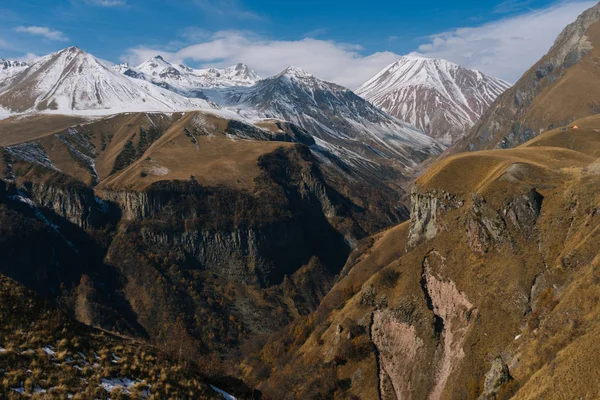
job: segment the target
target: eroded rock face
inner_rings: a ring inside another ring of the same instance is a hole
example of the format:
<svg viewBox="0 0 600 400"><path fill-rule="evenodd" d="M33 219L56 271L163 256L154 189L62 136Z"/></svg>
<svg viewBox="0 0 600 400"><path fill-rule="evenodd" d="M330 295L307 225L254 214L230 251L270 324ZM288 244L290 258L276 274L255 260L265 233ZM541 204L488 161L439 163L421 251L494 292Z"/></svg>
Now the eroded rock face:
<svg viewBox="0 0 600 400"><path fill-rule="evenodd" d="M522 195L517 196L505 206L499 212L489 205L483 197L477 193L473 195L473 202L467 220L467 231L469 246L473 252L483 254L488 252L493 248L507 243L513 245L513 240L509 226L516 232L530 236L535 230L537 220L541 213L543 198L534 188Z"/></svg>
<svg viewBox="0 0 600 400"><path fill-rule="evenodd" d="M165 249L181 254L181 258L192 257L205 269L216 273L231 281L247 284L258 284L262 286L266 286L271 283L280 283L285 275L293 273L300 266L307 263L312 255L308 245L305 241L301 223L281 224L272 224L260 228L254 227L229 231L207 230L194 230L182 232L162 232L146 228L142 228L140 232L145 244L154 249Z"/></svg>
<svg viewBox="0 0 600 400"><path fill-rule="evenodd" d="M504 215L510 220L515 227L522 230L531 231L535 225L542 208L543 196L534 189L531 189L529 192L514 199L503 211Z"/></svg>
<svg viewBox="0 0 600 400"><path fill-rule="evenodd" d="M423 346L423 342L417 335L415 327L397 320L390 310L378 310L373 315L373 323L371 329L371 339L379 351L380 383L380 391L382 399L413 399L413 375L419 372L418 353Z"/></svg>
<svg viewBox="0 0 600 400"><path fill-rule="evenodd" d="M440 278L434 273L434 264L443 263L443 259L435 253L431 253L423 262L423 287L428 305L434 313L434 331L438 335L441 345L438 350L435 364L437 368L434 387L429 396L431 400L440 399L449 377L465 356L463 345L473 315L476 311L473 305L464 294L460 292L453 281Z"/></svg>
<svg viewBox="0 0 600 400"><path fill-rule="evenodd" d="M40 183L27 185L27 190L33 201L40 207L48 208L57 214L82 228L87 229L95 225L98 221L102 214L107 213L107 207L102 201L95 197L93 190L83 186L79 187L74 185L69 187L63 187L56 185Z"/></svg>
<svg viewBox="0 0 600 400"><path fill-rule="evenodd" d="M469 246L473 252L482 254L486 253L493 247L510 241L510 237L504 220L498 212L491 207L489 205L482 196L477 193L473 195L473 203L467 219L467 231Z"/></svg>
<svg viewBox="0 0 600 400"><path fill-rule="evenodd" d="M408 247L414 247L420 243L434 238L442 228L439 218L442 213L447 210L459 208L463 205L463 201L444 191L434 190L421 193L415 188L411 194L411 216L408 243Z"/></svg>

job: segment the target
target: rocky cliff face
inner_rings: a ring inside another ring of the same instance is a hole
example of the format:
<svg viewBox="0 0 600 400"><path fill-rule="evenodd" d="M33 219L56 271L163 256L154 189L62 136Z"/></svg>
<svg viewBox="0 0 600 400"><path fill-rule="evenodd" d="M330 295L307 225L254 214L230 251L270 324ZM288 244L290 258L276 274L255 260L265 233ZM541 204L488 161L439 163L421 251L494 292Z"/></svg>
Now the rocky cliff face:
<svg viewBox="0 0 600 400"><path fill-rule="evenodd" d="M411 220L408 243L409 246L414 246L422 242L434 238L443 227L438 219L440 214L447 210L462 207L463 201L448 193L436 190L420 193L418 189L414 188L411 194Z"/></svg>

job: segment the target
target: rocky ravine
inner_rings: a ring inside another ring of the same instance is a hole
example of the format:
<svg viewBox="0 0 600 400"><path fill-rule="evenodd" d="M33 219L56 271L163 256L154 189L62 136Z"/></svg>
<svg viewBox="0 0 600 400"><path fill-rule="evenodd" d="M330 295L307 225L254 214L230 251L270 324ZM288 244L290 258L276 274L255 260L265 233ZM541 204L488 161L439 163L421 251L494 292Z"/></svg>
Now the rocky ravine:
<svg viewBox="0 0 600 400"><path fill-rule="evenodd" d="M342 276L314 314L296 323L284 333L296 339L286 349L276 352L278 337L255 356L270 367L270 374L259 384L267 396L292 399L316 392L323 396L395 399L478 399L539 398L540 392L551 398L555 392L565 396L592 396L597 387L590 388L588 378L594 374L577 367L579 376L569 373L566 379L552 374L553 367L565 371L575 365L594 365L595 354L576 350L597 329L595 317L600 312L590 291L598 289L598 281L584 281L597 270L598 250L593 241L598 235L595 223L599 218L593 186L598 183L596 150L597 136L585 129L578 140L589 141L578 153L561 147L570 133L558 130L540 137L540 148L534 143L517 149L481 155L463 155L443 160L417 181L412 196L411 221L371 238L350 258ZM251 357L247 362L247 380L252 382L258 367ZM310 380L297 380L308 372ZM460 185L448 179L453 173ZM583 295L576 300L577 290Z"/></svg>

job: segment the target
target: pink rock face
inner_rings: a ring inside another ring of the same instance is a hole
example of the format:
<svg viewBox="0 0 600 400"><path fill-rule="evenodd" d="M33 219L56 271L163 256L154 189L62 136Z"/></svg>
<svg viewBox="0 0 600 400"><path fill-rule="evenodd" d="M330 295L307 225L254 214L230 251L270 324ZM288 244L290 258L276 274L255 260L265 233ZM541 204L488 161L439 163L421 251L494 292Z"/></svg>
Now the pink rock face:
<svg viewBox="0 0 600 400"><path fill-rule="evenodd" d="M470 326L471 317L476 311L471 303L464 294L460 292L453 281L440 278L434 271L434 265L440 265L443 269L443 259L436 253L432 253L423 261L423 289L429 309L434 313L436 321L435 330L437 340L425 342L418 334L416 328L411 323L399 320L397 314L389 310L378 310L374 312L371 338L378 350L380 383L380 391L382 399L424 399L423 390L429 393L427 397L431 400L440 399L450 378L460 365L465 355L463 345ZM428 386L423 388L423 382Z"/></svg>
<svg viewBox="0 0 600 400"><path fill-rule="evenodd" d="M372 338L379 352L380 362L380 391L383 398L412 399L412 376L419 368L417 361L418 350L423 346L423 342L417 335L414 327L397 321L389 310L377 311L373 315ZM386 393L389 389L384 385L385 377L389 379L393 388L393 393Z"/></svg>
<svg viewBox="0 0 600 400"><path fill-rule="evenodd" d="M469 327L469 320L467 317L469 311L473 310L473 306L462 292L458 290L454 282L450 281L443 281L435 276L425 262L425 278L427 282L427 289L432 302L435 314L444 320L444 328L442 333L443 347L443 353L436 363L437 367L436 384L429 397L432 400L441 398L442 393L451 374L461 362L465 355L463 348L464 341Z"/></svg>

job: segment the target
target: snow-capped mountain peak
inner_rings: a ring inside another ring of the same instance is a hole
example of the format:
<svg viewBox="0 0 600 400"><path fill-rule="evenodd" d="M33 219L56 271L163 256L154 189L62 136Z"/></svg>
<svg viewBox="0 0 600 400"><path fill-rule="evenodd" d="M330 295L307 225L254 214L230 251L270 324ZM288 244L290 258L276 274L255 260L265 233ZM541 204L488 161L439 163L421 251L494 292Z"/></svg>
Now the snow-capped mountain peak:
<svg viewBox="0 0 600 400"><path fill-rule="evenodd" d="M312 77L312 75L307 72L303 69L299 67L293 66L289 66L283 70L278 76L285 76L297 78L301 78Z"/></svg>
<svg viewBox="0 0 600 400"><path fill-rule="evenodd" d="M317 144L327 151L357 165L377 165L383 161L395 160L405 168L413 168L430 155L439 153L443 150L443 146L408 124L394 118L377 108L348 89L333 83L322 80L297 67L288 67L278 75L261 81L255 85L247 88L231 88L222 96L223 104L236 110L248 118L260 119L265 118L274 118L291 122L305 129L317 138Z"/></svg>
<svg viewBox="0 0 600 400"><path fill-rule="evenodd" d="M370 101L392 115L408 122L448 145L462 137L499 95L511 86L502 80L485 75L478 71L462 67L446 60L430 58L417 55L408 55L401 58L385 68L358 89L357 94Z"/></svg>

